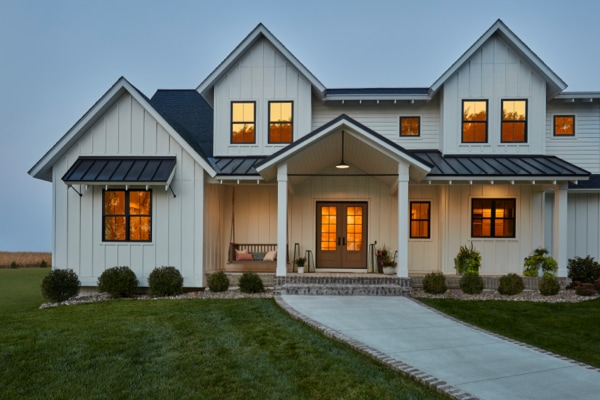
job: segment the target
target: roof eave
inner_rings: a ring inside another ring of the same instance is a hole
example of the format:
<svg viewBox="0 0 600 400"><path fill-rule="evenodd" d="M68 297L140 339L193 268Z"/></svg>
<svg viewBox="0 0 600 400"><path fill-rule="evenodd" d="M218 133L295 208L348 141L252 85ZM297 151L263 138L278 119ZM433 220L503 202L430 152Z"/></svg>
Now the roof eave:
<svg viewBox="0 0 600 400"><path fill-rule="evenodd" d="M425 102L431 101L432 97L430 94L380 94L382 95L374 94L368 94L364 95L360 94L348 94L344 95L340 94L326 94L323 98L323 102L355 101L427 101Z"/></svg>

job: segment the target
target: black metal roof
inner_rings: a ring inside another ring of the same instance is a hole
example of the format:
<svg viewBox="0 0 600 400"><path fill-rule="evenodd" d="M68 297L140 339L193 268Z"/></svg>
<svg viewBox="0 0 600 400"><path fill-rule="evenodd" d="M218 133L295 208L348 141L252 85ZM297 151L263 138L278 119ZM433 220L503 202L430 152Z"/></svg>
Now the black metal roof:
<svg viewBox="0 0 600 400"><path fill-rule="evenodd" d="M587 178L591 173L575 165L565 161L555 156L545 155L444 155L438 151L413 151L417 156L434 166L427 177L529 177L533 178L554 177L576 177Z"/></svg>
<svg viewBox="0 0 600 400"><path fill-rule="evenodd" d="M582 190L587 190L593 189L595 190L600 189L600 175L596 174L593 174L589 176L589 180L583 181L578 181L577 183L571 182L569 182L569 189Z"/></svg>
<svg viewBox="0 0 600 400"><path fill-rule="evenodd" d="M164 183L168 181L172 174L175 167L176 161L176 157L93 157L81 156L69 169L62 178L65 183L70 184L82 183L91 184L126 183L141 183L145 184Z"/></svg>
<svg viewBox="0 0 600 400"><path fill-rule="evenodd" d="M217 173L217 175L230 176L260 176L256 170L256 166L266 157L255 157L225 157L209 158L209 161Z"/></svg>

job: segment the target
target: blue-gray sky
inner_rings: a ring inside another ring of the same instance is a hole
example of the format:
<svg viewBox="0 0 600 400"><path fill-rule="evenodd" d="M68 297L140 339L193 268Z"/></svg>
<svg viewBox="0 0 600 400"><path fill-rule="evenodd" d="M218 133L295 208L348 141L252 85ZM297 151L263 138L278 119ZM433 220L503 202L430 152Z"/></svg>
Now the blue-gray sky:
<svg viewBox="0 0 600 400"><path fill-rule="evenodd" d="M498 1L430 0L412 1L376 0L362 1L334 0L256 1L102 0L0 0L0 251L52 251L51 184L31 177L26 173L108 89L122 75L149 97L158 89L195 88L260 21L328 88L355 87L428 87L500 17L511 29L575 91L600 91L600 52L597 47L600 36L600 2L586 0L556 1L510 0Z"/></svg>

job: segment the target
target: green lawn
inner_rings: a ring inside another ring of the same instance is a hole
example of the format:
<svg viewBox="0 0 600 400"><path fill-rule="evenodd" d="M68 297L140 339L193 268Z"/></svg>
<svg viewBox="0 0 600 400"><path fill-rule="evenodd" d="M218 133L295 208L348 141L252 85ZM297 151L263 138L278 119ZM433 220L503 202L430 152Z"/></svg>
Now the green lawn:
<svg viewBox="0 0 600 400"><path fill-rule="evenodd" d="M372 398L395 399L433 399L445 397L336 341L326 337L297 320L292 319L270 299L219 300L215 299L174 300L120 300L40 310L39 284L47 270L34 269L0 270L0 399L38 398L55 399L85 398L102 399L152 399L359 399Z"/></svg>
<svg viewBox="0 0 600 400"><path fill-rule="evenodd" d="M536 346L581 362L600 368L600 299L576 303L562 303L558 304L502 301L466 301L447 299L418 299L424 303L466 322L513 339Z"/></svg>

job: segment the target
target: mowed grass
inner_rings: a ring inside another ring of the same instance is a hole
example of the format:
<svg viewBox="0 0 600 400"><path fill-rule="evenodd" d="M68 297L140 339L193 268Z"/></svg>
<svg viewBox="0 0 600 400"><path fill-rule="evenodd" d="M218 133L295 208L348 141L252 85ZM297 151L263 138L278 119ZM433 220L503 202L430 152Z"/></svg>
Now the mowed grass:
<svg viewBox="0 0 600 400"><path fill-rule="evenodd" d="M456 318L485 329L519 341L533 345L581 362L600 368L600 298L593 300L577 303L560 303L554 304L546 303L499 301L465 301L450 299L424 299L420 301Z"/></svg>
<svg viewBox="0 0 600 400"><path fill-rule="evenodd" d="M394 399L436 399L445 397L339 342L328 338L289 316L271 299L117 300L40 310L39 284L46 270L34 269L39 273L25 276L30 269L0 271L3 288L11 287L11 281L31 279L32 283L0 296L0 399L44 398L49 399L115 399L364 399L371 398ZM16 294L24 302L20 306L12 298Z"/></svg>
<svg viewBox="0 0 600 400"><path fill-rule="evenodd" d="M44 277L50 272L50 268L21 268L19 269L0 269L0 317L6 314L37 309L44 301L41 292L41 283Z"/></svg>

